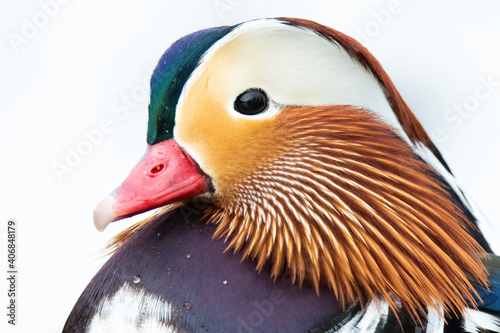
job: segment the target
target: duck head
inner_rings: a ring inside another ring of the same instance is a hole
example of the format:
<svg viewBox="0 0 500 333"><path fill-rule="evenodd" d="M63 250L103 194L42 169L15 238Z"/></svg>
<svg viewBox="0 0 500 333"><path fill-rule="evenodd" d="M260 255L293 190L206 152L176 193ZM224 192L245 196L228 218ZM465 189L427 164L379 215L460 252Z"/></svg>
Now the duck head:
<svg viewBox="0 0 500 333"><path fill-rule="evenodd" d="M469 277L485 284L486 273L476 254L484 251L468 233L468 221L448 193L443 177L427 163L430 155L448 170L440 155L376 59L358 42L334 30L306 20L282 18L250 21L234 26L203 30L180 39L165 52L152 76L146 154L122 185L99 205L95 213L95 225L103 230L110 222L154 208L166 206L199 197L209 204L204 208L207 221L218 225L214 237L225 237L228 247L255 261L258 271L267 266L274 279L287 269L295 281L312 283L318 291L329 287L342 303L383 298L395 310L400 303L413 316L426 315L425 306L458 312L473 298Z"/></svg>

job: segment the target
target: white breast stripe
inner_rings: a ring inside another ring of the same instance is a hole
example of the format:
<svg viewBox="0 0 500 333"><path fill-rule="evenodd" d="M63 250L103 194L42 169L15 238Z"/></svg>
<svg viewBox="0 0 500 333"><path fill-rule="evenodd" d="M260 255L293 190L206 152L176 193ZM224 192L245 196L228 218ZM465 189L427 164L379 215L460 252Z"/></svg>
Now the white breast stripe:
<svg viewBox="0 0 500 333"><path fill-rule="evenodd" d="M111 298L107 297L100 302L96 313L86 331L86 333L102 333L109 332L132 333L174 333L178 331L168 323L171 317L171 304L155 296L147 294L142 290L131 288L129 284L125 283Z"/></svg>
<svg viewBox="0 0 500 333"><path fill-rule="evenodd" d="M465 318L463 328L467 332L474 333L478 333L480 329L485 329L490 330L494 332L500 332L500 318L483 312L471 309L466 309L465 314Z"/></svg>
<svg viewBox="0 0 500 333"><path fill-rule="evenodd" d="M444 315L443 310L441 306L439 306L440 312L439 314L435 309L429 307L428 310L428 322L427 326L426 333L442 333L444 330Z"/></svg>
<svg viewBox="0 0 500 333"><path fill-rule="evenodd" d="M378 325L380 321L386 322L389 311L388 303L382 300L378 300L378 309L374 302L370 302L370 304L365 308L364 313L359 312L348 322L340 329L331 333L375 333Z"/></svg>

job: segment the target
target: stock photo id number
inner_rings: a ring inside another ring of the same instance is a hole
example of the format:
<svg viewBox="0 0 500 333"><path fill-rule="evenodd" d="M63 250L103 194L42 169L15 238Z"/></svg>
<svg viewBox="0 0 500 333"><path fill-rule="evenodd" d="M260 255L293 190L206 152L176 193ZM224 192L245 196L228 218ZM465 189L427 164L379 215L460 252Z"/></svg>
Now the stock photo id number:
<svg viewBox="0 0 500 333"><path fill-rule="evenodd" d="M18 274L17 257L17 222L12 219L7 222L7 245L6 249L7 255L6 254L7 268L7 285L8 289L7 292L8 301L7 308L7 312L8 324L12 325L16 325L17 305L17 278Z"/></svg>

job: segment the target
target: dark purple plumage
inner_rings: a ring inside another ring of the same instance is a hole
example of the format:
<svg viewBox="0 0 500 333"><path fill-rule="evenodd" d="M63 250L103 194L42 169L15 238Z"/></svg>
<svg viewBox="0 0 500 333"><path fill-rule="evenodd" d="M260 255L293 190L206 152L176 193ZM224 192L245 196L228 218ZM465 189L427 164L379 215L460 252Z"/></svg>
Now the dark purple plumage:
<svg viewBox="0 0 500 333"><path fill-rule="evenodd" d="M143 288L146 292L160 297L172 303L172 321L176 327L195 332L234 332L239 329L243 332L250 332L258 326L258 331L267 332L303 332L323 324L338 316L346 316L333 295L325 293L318 297L312 286L304 286L301 290L297 285L292 286L286 275L273 282L268 272L257 273L253 262L247 260L240 263L241 256L230 253L223 253L227 245L221 240L211 240L216 226L202 222L200 214L193 214L193 207L182 207L170 214L160 217L146 225L134 234L127 243L120 247L98 273L84 291L70 315L63 332L83 332L98 309L99 302L107 296L111 297L126 282L134 288ZM140 283L134 283L135 276L140 276Z"/></svg>

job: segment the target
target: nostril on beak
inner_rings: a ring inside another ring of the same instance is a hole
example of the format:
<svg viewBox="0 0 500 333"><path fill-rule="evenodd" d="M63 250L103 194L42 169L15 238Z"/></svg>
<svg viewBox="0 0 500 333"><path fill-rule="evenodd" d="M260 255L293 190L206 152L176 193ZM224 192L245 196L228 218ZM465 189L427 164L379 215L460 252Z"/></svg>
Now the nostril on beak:
<svg viewBox="0 0 500 333"><path fill-rule="evenodd" d="M159 164L155 166L150 170L150 173L154 176L158 175L159 174L163 171L165 167L164 164Z"/></svg>

